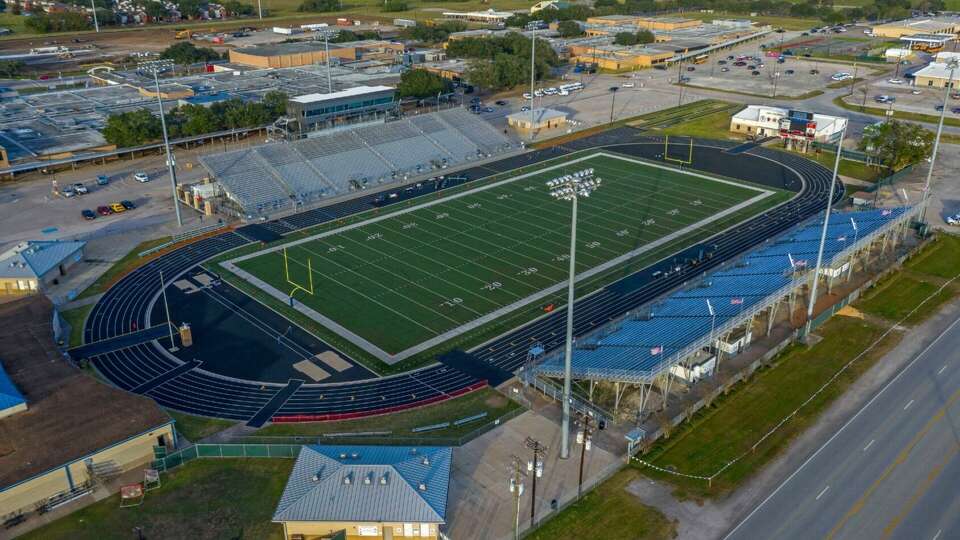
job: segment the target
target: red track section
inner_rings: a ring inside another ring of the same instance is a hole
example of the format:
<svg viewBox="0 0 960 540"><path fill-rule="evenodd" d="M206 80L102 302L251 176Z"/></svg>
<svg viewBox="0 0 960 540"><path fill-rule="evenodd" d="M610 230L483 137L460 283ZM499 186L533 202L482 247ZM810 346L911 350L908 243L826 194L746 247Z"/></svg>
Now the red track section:
<svg viewBox="0 0 960 540"><path fill-rule="evenodd" d="M343 413L320 414L310 415L285 415L272 417L271 422L278 423L321 422L347 420L393 413L455 398L488 386L488 382L483 380L443 396L438 396L407 404L366 411Z"/></svg>

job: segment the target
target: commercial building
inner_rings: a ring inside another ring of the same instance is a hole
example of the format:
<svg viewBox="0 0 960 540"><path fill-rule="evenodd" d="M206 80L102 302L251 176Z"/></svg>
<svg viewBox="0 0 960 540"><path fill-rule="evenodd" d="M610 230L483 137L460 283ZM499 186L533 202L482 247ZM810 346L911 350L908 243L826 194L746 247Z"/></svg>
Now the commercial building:
<svg viewBox="0 0 960 540"><path fill-rule="evenodd" d="M23 512L19 520L31 521L38 513L85 496L98 486L108 486L112 480L127 472L149 466L158 450L177 446L172 419L150 399L104 384L67 362L55 346L50 323L53 317L53 306L43 295L34 295L0 305L0 328L4 329L0 343L0 358L11 383L24 398L26 408L0 418L0 515Z"/></svg>
<svg viewBox="0 0 960 540"><path fill-rule="evenodd" d="M301 449L272 520L282 525L285 539L317 540L336 537L345 538L399 539L416 538L437 540L440 536L439 527L445 523L452 455L452 449L441 447L339 446L307 445Z"/></svg>
<svg viewBox="0 0 960 540"><path fill-rule="evenodd" d="M599 44L586 43L570 45L568 49L571 62L580 63L594 63L603 70L620 71L648 68L664 62L674 56L674 51L645 46L621 46L609 44Z"/></svg>
<svg viewBox="0 0 960 540"><path fill-rule="evenodd" d="M326 62L326 49L323 42L311 41L259 46L229 50L229 58L231 63L261 68L275 68L294 67ZM363 59L396 59L403 53L404 47L401 43L379 40L358 40L360 41L328 44L331 60L338 59L342 62L356 61Z"/></svg>
<svg viewBox="0 0 960 540"><path fill-rule="evenodd" d="M626 15L607 15L605 16L590 17L585 21L589 25L599 25L618 26L631 25L642 29L670 31L686 28L695 28L703 25L700 20L677 17L653 17Z"/></svg>
<svg viewBox="0 0 960 540"><path fill-rule="evenodd" d="M784 121L798 116L798 112L783 108L761 105L749 105L731 118L730 131L754 137L780 136L784 128ZM802 113L806 121L804 128L808 135L809 140L819 142L835 142L840 137L845 120L839 117L813 113Z"/></svg>
<svg viewBox="0 0 960 540"><path fill-rule="evenodd" d="M18 244L0 255L0 296L32 294L43 290L45 286L54 283L61 277L66 275L68 269L83 259L84 241L27 241Z"/></svg>
<svg viewBox="0 0 960 540"><path fill-rule="evenodd" d="M914 85L921 87L943 88L947 86L953 87L957 86L957 79L960 78L960 69L953 74L953 80L950 82L951 72L949 65L945 62L932 62L914 73Z"/></svg>
<svg viewBox="0 0 960 540"><path fill-rule="evenodd" d="M918 18L900 20L874 26L871 33L876 37L889 38L899 38L903 36L919 34L960 34L960 17L950 16Z"/></svg>
<svg viewBox="0 0 960 540"><path fill-rule="evenodd" d="M289 98L287 106L287 115L299 122L301 131L310 131L332 127L336 125L365 119L372 120L385 116L386 112L394 108L396 89L388 86L359 86L345 90L323 94L317 93Z"/></svg>
<svg viewBox="0 0 960 540"><path fill-rule="evenodd" d="M453 82L461 82L464 78L464 76L469 67L469 63L467 61L455 59L444 60L446 61L434 62L426 62L417 66L418 68L427 70Z"/></svg>
<svg viewBox="0 0 960 540"><path fill-rule="evenodd" d="M539 108L532 111L524 111L513 113L507 116L508 125L522 132L539 131L544 130L561 128L567 123L567 113L558 110L546 108Z"/></svg>
<svg viewBox="0 0 960 540"><path fill-rule="evenodd" d="M457 12L443 12L442 14L445 19L458 20L470 22L477 22L500 25L505 24L506 20L513 16L514 12L497 11L493 9L489 9L485 11Z"/></svg>

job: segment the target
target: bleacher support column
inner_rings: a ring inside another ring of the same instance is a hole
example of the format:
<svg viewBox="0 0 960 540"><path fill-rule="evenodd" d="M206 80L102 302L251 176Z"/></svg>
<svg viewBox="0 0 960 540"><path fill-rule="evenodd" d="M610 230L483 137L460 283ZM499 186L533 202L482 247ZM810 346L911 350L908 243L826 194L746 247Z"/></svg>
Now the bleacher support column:
<svg viewBox="0 0 960 540"><path fill-rule="evenodd" d="M614 382L615 392L615 397L614 414L617 415L618 413L620 397L621 396L620 389L620 382Z"/></svg>
<svg viewBox="0 0 960 540"><path fill-rule="evenodd" d="M783 298L778 298L768 310L768 317L765 336L769 336L772 331L772 328L775 322L776 318L777 311Z"/></svg>

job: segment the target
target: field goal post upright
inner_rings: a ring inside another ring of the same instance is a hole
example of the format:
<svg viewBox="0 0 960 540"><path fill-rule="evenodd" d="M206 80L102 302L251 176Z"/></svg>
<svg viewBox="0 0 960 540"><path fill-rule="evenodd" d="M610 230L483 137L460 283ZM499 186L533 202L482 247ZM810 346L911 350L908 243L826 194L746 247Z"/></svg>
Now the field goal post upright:
<svg viewBox="0 0 960 540"><path fill-rule="evenodd" d="M664 138L664 151L663 156L665 161L673 162L682 166L685 165L691 165L693 160L693 137L686 137L687 141L686 148L685 157L672 157L670 153L670 136L666 135ZM681 143L675 143L676 144L685 145L681 141Z"/></svg>
<svg viewBox="0 0 960 540"><path fill-rule="evenodd" d="M292 280L290 276L287 248L283 247L282 251L285 279L292 288L288 295L289 299L289 303L292 308L294 295L299 289L310 295L314 295L314 288L312 266L312 259L307 258L307 263L308 281L306 286L300 284Z"/></svg>

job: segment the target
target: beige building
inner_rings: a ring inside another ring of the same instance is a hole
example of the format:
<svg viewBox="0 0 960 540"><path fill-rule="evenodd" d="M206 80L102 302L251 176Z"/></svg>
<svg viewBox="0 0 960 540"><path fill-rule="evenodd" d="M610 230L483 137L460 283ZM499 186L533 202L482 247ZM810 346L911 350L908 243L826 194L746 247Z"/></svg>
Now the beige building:
<svg viewBox="0 0 960 540"><path fill-rule="evenodd" d="M266 45L229 50L229 62L261 68L294 67L326 62L326 54L324 42L301 42ZM359 41L329 44L329 52L331 59L336 58L347 62L365 59L396 60L403 53L404 47L401 43L378 40L363 40Z"/></svg>
<svg viewBox="0 0 960 540"><path fill-rule="evenodd" d="M914 74L914 86L921 87L944 88L950 80L951 74L950 66L945 62L932 62ZM953 79L950 83L950 87L957 87L957 78L960 78L960 69L957 69L953 75Z"/></svg>
<svg viewBox="0 0 960 540"><path fill-rule="evenodd" d="M595 63L602 69L613 71L625 71L648 68L666 61L676 55L673 51L643 46L631 46L584 44L574 44L569 47L569 51L571 62Z"/></svg>
<svg viewBox="0 0 960 540"><path fill-rule="evenodd" d="M350 540L383 539L387 540L420 539L437 540L445 520L452 456L451 448L436 447L343 446L305 445L301 449L272 520L282 525L286 540L321 540L338 536Z"/></svg>
<svg viewBox="0 0 960 540"><path fill-rule="evenodd" d="M66 275L68 270L83 259L84 241L27 241L19 243L0 255L0 296L32 294L42 291L44 287L58 282L60 278Z"/></svg>
<svg viewBox="0 0 960 540"><path fill-rule="evenodd" d="M699 20L676 17L656 17L625 15L608 15L604 16L588 17L586 21L587 25L596 25L623 26L630 25L649 30L659 30L668 31L701 26L703 23Z"/></svg>
<svg viewBox="0 0 960 540"><path fill-rule="evenodd" d="M539 131L544 130L562 128L567 122L567 113L553 109L543 108L539 108L532 111L524 111L513 113L507 116L508 125L521 132Z"/></svg>
<svg viewBox="0 0 960 540"><path fill-rule="evenodd" d="M39 507L55 505L86 496L94 480L108 480L128 471L148 467L154 457L155 447L175 448L176 436L172 420L151 399L126 392L98 381L67 362L54 346L54 339L49 323L52 317L52 305L43 295L35 295L0 305L0 327L5 331L0 343L0 360L10 380L26 401L27 409L0 417L0 515L23 510L25 521L33 520Z"/></svg>
<svg viewBox="0 0 960 540"><path fill-rule="evenodd" d="M874 36L885 38L897 38L917 34L960 34L960 17L942 17L915 18L900 20L874 26L872 32Z"/></svg>

